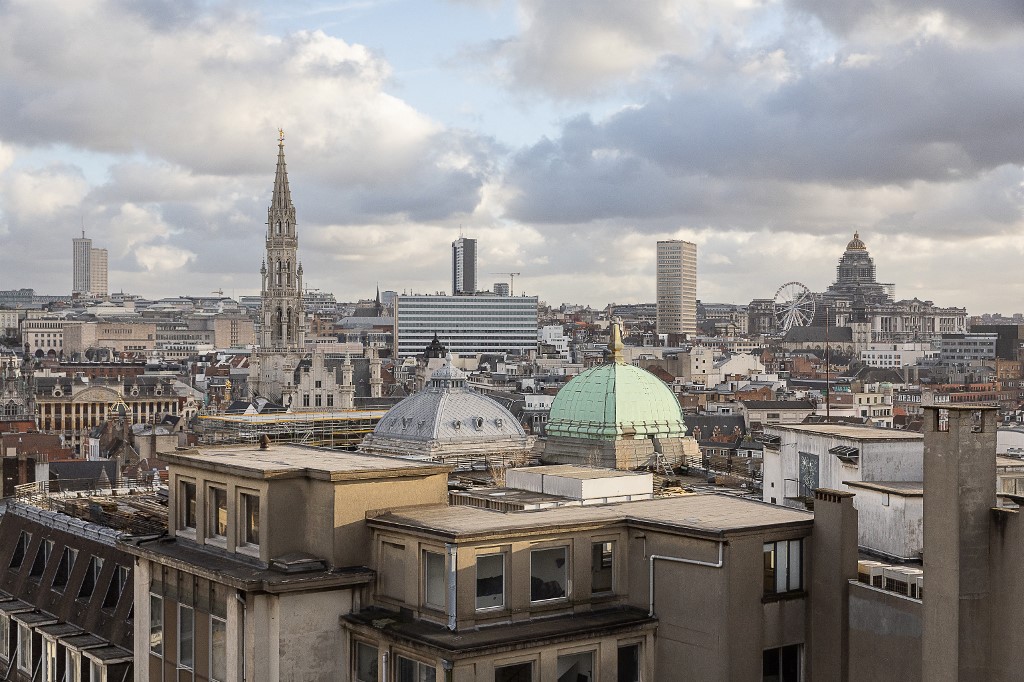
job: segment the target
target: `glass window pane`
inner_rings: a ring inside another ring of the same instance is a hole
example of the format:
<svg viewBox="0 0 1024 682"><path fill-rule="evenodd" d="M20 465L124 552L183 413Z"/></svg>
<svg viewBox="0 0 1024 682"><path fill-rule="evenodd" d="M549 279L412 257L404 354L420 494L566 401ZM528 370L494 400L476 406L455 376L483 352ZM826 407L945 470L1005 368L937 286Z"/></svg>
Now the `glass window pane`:
<svg viewBox="0 0 1024 682"><path fill-rule="evenodd" d="M192 608L184 606L179 606L178 639L178 663L179 667L188 668L193 668L194 664L194 613Z"/></svg>
<svg viewBox="0 0 1024 682"><path fill-rule="evenodd" d="M65 654L66 678L66 682L81 682L81 674L80 665L81 667L80 653L67 649Z"/></svg>
<svg viewBox="0 0 1024 682"><path fill-rule="evenodd" d="M500 667L495 669L495 682L532 682L533 663L523 663L514 665Z"/></svg>
<svg viewBox="0 0 1024 682"><path fill-rule="evenodd" d="M218 488L210 488L210 498L209 507L210 511L209 530L211 536L220 537L226 537L227 529L227 494L225 490Z"/></svg>
<svg viewBox="0 0 1024 682"><path fill-rule="evenodd" d="M163 652L163 599L154 595L150 595L150 640L151 652L158 656L162 656Z"/></svg>
<svg viewBox="0 0 1024 682"><path fill-rule="evenodd" d="M640 682L640 647L639 644L618 647L617 674L617 682Z"/></svg>
<svg viewBox="0 0 1024 682"><path fill-rule="evenodd" d="M356 646L356 667L355 676L356 682L378 682L378 653L377 648L357 641Z"/></svg>
<svg viewBox="0 0 1024 682"><path fill-rule="evenodd" d="M593 652L583 652L577 654L558 656L556 672L557 676L557 682L590 682L594 681Z"/></svg>
<svg viewBox="0 0 1024 682"><path fill-rule="evenodd" d="M775 593L775 547L774 543L766 543L763 547L763 586L765 594L770 594Z"/></svg>
<svg viewBox="0 0 1024 682"><path fill-rule="evenodd" d="M104 682L104 669L102 664L96 661L91 661L90 666L90 682Z"/></svg>
<svg viewBox="0 0 1024 682"><path fill-rule="evenodd" d="M500 607L504 605L504 554L495 554L477 556L477 585L476 608L480 609Z"/></svg>
<svg viewBox="0 0 1024 682"><path fill-rule="evenodd" d="M592 593L611 592L613 587L613 550L614 544L610 542L592 543Z"/></svg>
<svg viewBox="0 0 1024 682"><path fill-rule="evenodd" d="M788 590L798 590L802 589L802 575L801 570L802 564L801 562L802 540L793 540L788 542L789 550L788 555L789 567Z"/></svg>
<svg viewBox="0 0 1024 682"><path fill-rule="evenodd" d="M444 609L446 600L445 561L444 555L436 552L424 551L425 604L440 609Z"/></svg>
<svg viewBox="0 0 1024 682"><path fill-rule="evenodd" d="M18 629L18 652L17 661L19 670L27 673L31 672L31 630L25 625L19 624Z"/></svg>
<svg viewBox="0 0 1024 682"><path fill-rule="evenodd" d="M181 500L179 509L181 514L181 527L195 529L196 527L196 484L192 482L182 482L180 487L181 491Z"/></svg>
<svg viewBox="0 0 1024 682"><path fill-rule="evenodd" d="M259 527L260 503L258 495L244 494L240 495L243 529L242 536L240 539L240 544L247 545L259 545Z"/></svg>
<svg viewBox="0 0 1024 682"><path fill-rule="evenodd" d="M800 645L790 645L781 648L781 678L783 682L799 682L800 678Z"/></svg>
<svg viewBox="0 0 1024 682"><path fill-rule="evenodd" d="M211 682L224 682L226 679L226 621L218 618L211 617L211 626L210 645L211 655L210 670Z"/></svg>
<svg viewBox="0 0 1024 682"><path fill-rule="evenodd" d="M531 601L539 601L566 597L567 576L566 547L549 548L531 551Z"/></svg>
<svg viewBox="0 0 1024 682"><path fill-rule="evenodd" d="M783 593L787 591L787 587L788 555L786 542L777 542L776 558L775 593Z"/></svg>

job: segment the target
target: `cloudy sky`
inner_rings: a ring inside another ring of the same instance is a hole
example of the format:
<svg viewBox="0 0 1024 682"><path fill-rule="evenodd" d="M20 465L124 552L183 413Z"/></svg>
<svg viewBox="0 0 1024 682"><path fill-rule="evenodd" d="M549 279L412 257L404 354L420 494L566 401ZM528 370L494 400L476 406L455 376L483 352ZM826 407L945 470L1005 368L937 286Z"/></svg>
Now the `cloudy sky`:
<svg viewBox="0 0 1024 682"><path fill-rule="evenodd" d="M351 301L380 289L428 292L450 289L450 242L461 233L480 239L480 285L502 280L501 271L517 271L516 288L554 304L653 301L655 241L677 237L698 243L700 298L745 303L795 279L818 291L834 279L836 260L856 229L876 259L880 279L897 284L897 295L968 307L970 312L1024 312L1024 13L1020 0L384 0L257 2L198 0L0 0L0 289L31 286L41 293L66 293L71 289L71 239L82 229L110 254L110 287L151 297L223 290L236 295L256 293L279 128L283 127L307 284Z"/></svg>

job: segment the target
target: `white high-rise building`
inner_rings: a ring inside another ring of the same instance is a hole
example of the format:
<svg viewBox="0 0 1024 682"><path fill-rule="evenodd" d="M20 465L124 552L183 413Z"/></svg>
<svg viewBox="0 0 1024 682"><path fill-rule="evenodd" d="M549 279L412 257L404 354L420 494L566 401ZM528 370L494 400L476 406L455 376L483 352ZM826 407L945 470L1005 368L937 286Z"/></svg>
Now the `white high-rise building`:
<svg viewBox="0 0 1024 682"><path fill-rule="evenodd" d="M73 281L72 292L79 295L107 296L109 292L108 287L108 253L106 249L92 248L92 239L86 238L83 229L81 238L73 238Z"/></svg>
<svg viewBox="0 0 1024 682"><path fill-rule="evenodd" d="M502 296L479 294L468 296L401 295L395 299L394 325L394 340L397 356L403 358L422 354L435 335L453 353L499 353L526 354L537 349L537 296Z"/></svg>
<svg viewBox="0 0 1024 682"><path fill-rule="evenodd" d="M89 294L91 287L91 249L92 240L85 237L83 229L81 238L73 238L73 283L72 292L78 294Z"/></svg>
<svg viewBox="0 0 1024 682"><path fill-rule="evenodd" d="M477 240L461 237L452 243L453 254L452 287L452 295L474 294L477 290Z"/></svg>
<svg viewBox="0 0 1024 682"><path fill-rule="evenodd" d="M696 334L696 303L697 257L695 244L681 240L657 241L657 332L663 334Z"/></svg>

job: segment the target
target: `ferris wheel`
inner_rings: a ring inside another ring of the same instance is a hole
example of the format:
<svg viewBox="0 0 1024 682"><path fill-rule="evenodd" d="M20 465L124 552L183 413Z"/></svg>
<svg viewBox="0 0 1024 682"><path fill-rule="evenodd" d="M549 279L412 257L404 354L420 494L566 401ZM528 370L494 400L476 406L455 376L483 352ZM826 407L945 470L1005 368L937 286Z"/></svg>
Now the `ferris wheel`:
<svg viewBox="0 0 1024 682"><path fill-rule="evenodd" d="M774 315L777 329L784 333L788 332L794 326L808 326L814 317L815 309L815 303L813 294L803 283L793 281L783 284L777 291L774 298Z"/></svg>

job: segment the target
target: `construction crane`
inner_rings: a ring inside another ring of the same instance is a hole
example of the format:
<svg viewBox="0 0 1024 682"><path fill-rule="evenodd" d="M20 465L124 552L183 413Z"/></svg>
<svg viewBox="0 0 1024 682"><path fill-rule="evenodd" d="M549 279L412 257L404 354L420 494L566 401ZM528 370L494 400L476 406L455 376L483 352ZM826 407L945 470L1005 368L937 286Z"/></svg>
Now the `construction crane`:
<svg viewBox="0 0 1024 682"><path fill-rule="evenodd" d="M211 293L217 294L218 296L222 297L224 296L224 292L222 288L220 289L211 291Z"/></svg>
<svg viewBox="0 0 1024 682"><path fill-rule="evenodd" d="M492 272L488 274L493 274L504 275L508 276L510 280L510 286L509 295L512 296L514 295L514 277L522 274L519 272Z"/></svg>

